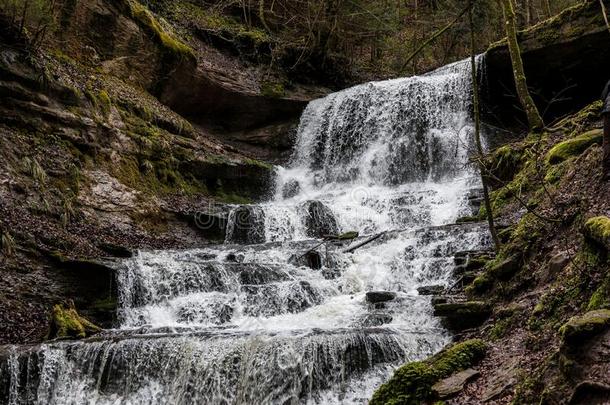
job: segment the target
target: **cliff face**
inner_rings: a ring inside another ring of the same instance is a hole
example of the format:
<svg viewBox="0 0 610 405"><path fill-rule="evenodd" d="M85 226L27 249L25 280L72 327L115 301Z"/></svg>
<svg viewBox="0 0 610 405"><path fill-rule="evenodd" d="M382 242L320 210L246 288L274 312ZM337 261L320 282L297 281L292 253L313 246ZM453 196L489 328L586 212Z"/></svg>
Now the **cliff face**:
<svg viewBox="0 0 610 405"><path fill-rule="evenodd" d="M282 88L268 83L270 75L283 75L281 67L271 69L261 60L254 60L242 52L254 52L261 44L257 41L240 43L240 54L230 47L211 44L196 26L163 20L135 0L69 0L56 2L56 25L50 26L43 44L35 49L28 45L28 33L19 32L3 22L0 37L0 223L2 246L0 288L0 344L39 341L46 335L50 307L58 302L73 298L80 311L102 325L110 325L116 303L112 271L98 258L127 255L135 249L197 246L218 236L194 226L192 212L207 209L212 202L242 203L263 198L273 174L271 165L256 159L285 160L291 147L291 138L301 111L310 99L329 91L313 83Z"/></svg>
<svg viewBox="0 0 610 405"><path fill-rule="evenodd" d="M610 76L610 50L607 45L610 38L598 0L587 0L576 6L567 9L559 15L519 33L518 37L521 48L527 80L534 100L543 114L546 124L568 113L576 111L600 96L601 90ZM516 94L508 49L505 41L500 41L489 48L485 55L484 100L487 107L486 119L496 125L523 130L522 122L526 122ZM605 0L606 8L610 4Z"/></svg>

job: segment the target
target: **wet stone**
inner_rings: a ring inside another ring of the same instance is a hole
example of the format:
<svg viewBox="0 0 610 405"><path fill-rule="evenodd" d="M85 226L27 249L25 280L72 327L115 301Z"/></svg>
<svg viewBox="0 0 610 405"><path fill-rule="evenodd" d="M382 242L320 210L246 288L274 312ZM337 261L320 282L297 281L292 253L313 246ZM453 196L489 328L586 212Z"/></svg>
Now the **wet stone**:
<svg viewBox="0 0 610 405"><path fill-rule="evenodd" d="M318 238L322 238L331 235L335 235L339 233L339 228L332 212L326 205L319 201L308 201L303 204L302 209L305 211L304 220L307 236Z"/></svg>
<svg viewBox="0 0 610 405"><path fill-rule="evenodd" d="M436 383L432 388L433 391L439 398L444 399L455 395L462 391L466 384L480 375L480 373L476 370L470 368L455 374Z"/></svg>
<svg viewBox="0 0 610 405"><path fill-rule="evenodd" d="M430 286L423 286L418 288L417 290L420 296L421 295L438 295L442 294L445 290L445 287L441 285L432 285Z"/></svg>
<svg viewBox="0 0 610 405"><path fill-rule="evenodd" d="M396 293L392 292L384 291L370 291L366 293L366 297L367 301L374 304L387 302L390 301L394 300L396 297Z"/></svg>

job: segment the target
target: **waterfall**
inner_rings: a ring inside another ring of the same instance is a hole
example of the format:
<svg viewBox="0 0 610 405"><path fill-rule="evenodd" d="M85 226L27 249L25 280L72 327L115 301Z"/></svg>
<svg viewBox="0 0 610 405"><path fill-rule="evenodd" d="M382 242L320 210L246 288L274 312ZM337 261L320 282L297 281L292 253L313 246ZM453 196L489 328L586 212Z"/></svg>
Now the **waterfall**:
<svg viewBox="0 0 610 405"><path fill-rule="evenodd" d="M468 163L472 134L470 111L471 86L469 61L455 63L424 76L363 84L311 102L302 115L294 153L287 167L279 168L274 198L263 204L236 207L230 214L225 244L198 249L142 252L123 262L117 272L120 326L88 340L0 348L0 404L201 404L364 403L398 365L436 353L452 338L433 315L429 297L419 296L417 287L452 284L453 253L488 246L489 240L483 224L451 225L459 215L470 214L469 193L480 186L475 171ZM384 232L376 241L348 254L345 250L350 241L320 244L322 236L357 230L361 237ZM366 292L385 291L392 293L388 302L371 302Z"/></svg>

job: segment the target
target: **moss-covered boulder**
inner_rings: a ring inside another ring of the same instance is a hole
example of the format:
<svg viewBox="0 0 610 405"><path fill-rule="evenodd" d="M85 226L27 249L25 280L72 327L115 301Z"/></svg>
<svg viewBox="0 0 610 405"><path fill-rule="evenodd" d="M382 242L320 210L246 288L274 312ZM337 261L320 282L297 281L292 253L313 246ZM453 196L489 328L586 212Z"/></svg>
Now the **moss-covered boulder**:
<svg viewBox="0 0 610 405"><path fill-rule="evenodd" d="M515 253L505 258L491 264L489 270L490 274L499 279L503 280L507 280L511 278L519 271L521 267L522 257L520 253Z"/></svg>
<svg viewBox="0 0 610 405"><path fill-rule="evenodd" d="M565 343L571 346L576 345L585 341L589 338L604 331L610 327L610 310L605 309L588 312L581 316L577 316L572 318L560 328L560 333Z"/></svg>
<svg viewBox="0 0 610 405"><path fill-rule="evenodd" d="M460 331L478 326L482 324L487 319L491 313L491 308L489 304L481 301L466 301L464 302L459 302L439 303L434 305L434 315L443 317L443 322L446 327L454 331Z"/></svg>
<svg viewBox="0 0 610 405"><path fill-rule="evenodd" d="M556 164L564 161L570 158L581 154L592 145L597 144L601 144L603 140L603 133L601 129L594 129L568 140L562 142L554 146L547 154L547 161L551 164Z"/></svg>
<svg viewBox="0 0 610 405"><path fill-rule="evenodd" d="M594 217L587 220L584 226L583 231L584 235L589 239L594 241L604 246L608 249L610 249L610 218L603 216L597 216L599 217Z"/></svg>
<svg viewBox="0 0 610 405"><path fill-rule="evenodd" d="M64 339L77 338L84 338L100 332L102 329L77 313L73 302L71 301L66 305L60 304L54 305L52 312L52 316L50 329L48 337L51 339L56 338Z"/></svg>
<svg viewBox="0 0 610 405"><path fill-rule="evenodd" d="M427 360L409 363L397 369L391 379L377 389L370 402L371 405L390 404L419 404L425 401L432 400L434 396L432 387L436 382L453 374L473 366L484 357L486 346L484 342L477 339L473 339L453 345Z"/></svg>

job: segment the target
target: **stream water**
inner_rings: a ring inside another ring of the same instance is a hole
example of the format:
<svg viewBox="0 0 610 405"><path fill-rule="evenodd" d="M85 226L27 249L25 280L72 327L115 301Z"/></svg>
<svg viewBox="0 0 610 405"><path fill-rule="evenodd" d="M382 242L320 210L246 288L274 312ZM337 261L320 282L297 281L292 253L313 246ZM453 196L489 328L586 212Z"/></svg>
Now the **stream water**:
<svg viewBox="0 0 610 405"><path fill-rule="evenodd" d="M468 61L453 64L424 76L364 84L311 102L303 114L292 159L286 168L279 168L273 199L257 206L237 207L230 214L225 244L193 250L143 251L120 264L117 275L120 327L84 341L47 343L36 347L8 347L7 359L0 367L0 404L233 404L364 403L399 364L433 354L452 339L433 315L429 297L418 295L418 287L451 284L454 252L480 248L488 243L487 231L480 224L451 225L458 216L470 214L469 194L479 186L475 171L468 163L472 134L470 115L471 80ZM306 252L320 244L322 235L359 231L359 240L330 242L318 246L313 264ZM395 298L385 303L371 303L365 293L373 291L393 291ZM361 239L384 232L377 240L350 253L344 250Z"/></svg>

